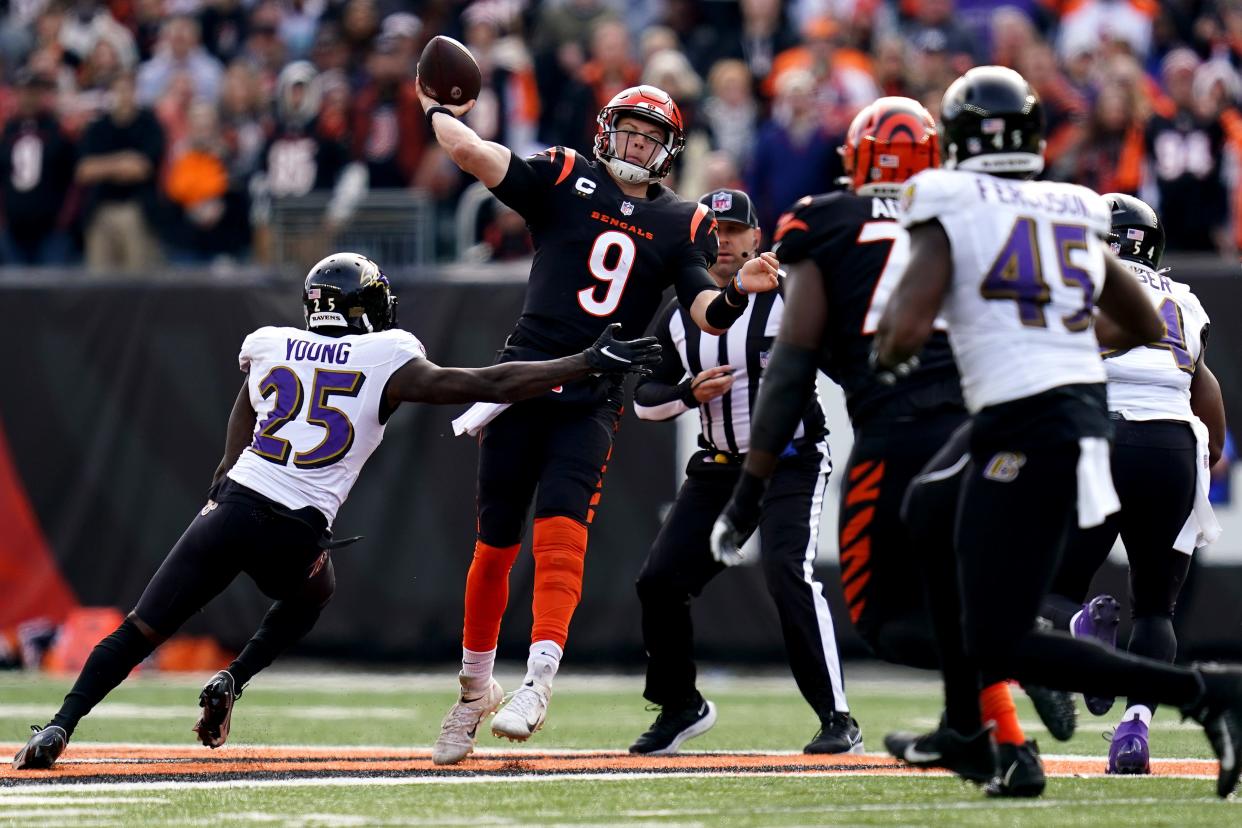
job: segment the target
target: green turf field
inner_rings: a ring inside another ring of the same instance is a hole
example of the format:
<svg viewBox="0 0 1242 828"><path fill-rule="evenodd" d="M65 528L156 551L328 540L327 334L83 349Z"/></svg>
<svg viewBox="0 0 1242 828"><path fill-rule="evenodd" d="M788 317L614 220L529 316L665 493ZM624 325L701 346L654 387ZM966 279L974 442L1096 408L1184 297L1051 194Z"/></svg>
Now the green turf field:
<svg viewBox="0 0 1242 828"><path fill-rule="evenodd" d="M1215 799L1211 781L1193 779L1059 778L1050 780L1044 799L996 802L954 779L927 777L718 777L690 778L514 780L467 784L430 779L330 785L304 780L237 786L205 783L73 788L0 790L0 824L117 825L374 825L412 824L907 825L1242 825L1242 805ZM441 675L359 674L330 669L313 673L281 672L260 676L236 707L231 745L333 745L429 747L456 687L451 666ZM797 751L814 733L816 721L783 675L749 678L706 672L700 686L719 706L720 721L712 732L687 744L686 750ZM568 671L558 682L547 726L529 745L533 748L624 749L655 715L642 707L640 676L592 676ZM95 742L191 745L200 676L174 678L140 677L124 685L78 728L71 746ZM884 731L931 726L939 712L939 693L921 674L859 668L848 686L852 708L864 727L868 751L881 751ZM65 680L0 673L0 743L24 742L28 724L45 722L70 683ZM1100 736L1115 722L1084 715L1077 738L1057 744L1040 728L1024 698L1019 700L1022 719L1046 753L1099 757L1101 770L1108 745ZM1161 757L1210 758L1202 732L1162 714L1153 732L1154 754ZM484 734L480 747L512 747ZM513 686L516 671L499 676Z"/></svg>

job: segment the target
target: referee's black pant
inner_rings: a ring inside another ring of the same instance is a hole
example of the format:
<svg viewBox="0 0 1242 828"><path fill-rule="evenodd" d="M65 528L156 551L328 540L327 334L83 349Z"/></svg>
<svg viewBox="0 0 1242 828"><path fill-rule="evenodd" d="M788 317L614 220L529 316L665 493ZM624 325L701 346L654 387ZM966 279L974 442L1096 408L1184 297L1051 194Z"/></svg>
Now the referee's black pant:
<svg viewBox="0 0 1242 828"><path fill-rule="evenodd" d="M768 589L776 603L789 662L799 690L822 720L834 712L848 710L832 618L820 583L813 577L820 519L831 462L824 442L808 445L780 461L764 498L760 524L761 560ZM655 704L678 708L693 699L697 693L690 600L725 567L711 558L710 529L729 499L740 472L740 463L712 463L713 452L699 452L690 460L686 480L640 571L636 586L642 606L642 628L648 663L644 697Z"/></svg>

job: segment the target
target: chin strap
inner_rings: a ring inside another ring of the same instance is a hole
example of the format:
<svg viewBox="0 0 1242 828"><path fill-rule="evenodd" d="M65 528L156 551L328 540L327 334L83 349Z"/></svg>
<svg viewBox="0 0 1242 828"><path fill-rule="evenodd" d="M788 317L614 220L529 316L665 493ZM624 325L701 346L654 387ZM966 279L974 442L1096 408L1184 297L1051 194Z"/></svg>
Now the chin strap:
<svg viewBox="0 0 1242 828"><path fill-rule="evenodd" d="M635 164L611 156L605 163L614 176L628 183L635 184L649 183L654 180L650 170Z"/></svg>

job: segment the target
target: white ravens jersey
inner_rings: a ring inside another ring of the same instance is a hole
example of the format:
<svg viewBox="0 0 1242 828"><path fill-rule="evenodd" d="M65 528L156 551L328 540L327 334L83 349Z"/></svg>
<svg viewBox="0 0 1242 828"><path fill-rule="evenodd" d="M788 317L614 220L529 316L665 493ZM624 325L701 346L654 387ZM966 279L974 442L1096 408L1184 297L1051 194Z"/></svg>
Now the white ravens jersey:
<svg viewBox="0 0 1242 828"><path fill-rule="evenodd" d="M1172 280L1162 271L1155 271L1139 263L1123 262L1146 288L1146 292L1164 323L1166 333L1159 343L1121 351L1103 351L1108 381L1108 409L1130 420L1173 419L1189 421L1193 416L1190 405L1190 386L1204 346L1204 334L1210 321L1200 302L1187 285Z"/></svg>
<svg viewBox="0 0 1242 828"><path fill-rule="evenodd" d="M420 340L404 330L332 337L293 327L263 327L245 337L239 356L240 368L249 374L247 382L251 404L257 415L253 440L228 473L232 480L294 510L311 506L323 513L330 527L367 459L382 440L386 426L380 420L382 396L390 376L407 361L426 357Z"/></svg>
<svg viewBox="0 0 1242 828"><path fill-rule="evenodd" d="M963 395L970 411L1034 395L1064 385L1105 382L1093 325L1093 307L1104 280L1104 241L1110 229L1110 211L1101 196L1084 187L1064 183L1005 179L978 172L925 170L910 180L903 191L901 223L907 227L938 219L951 243L954 276L942 310L961 377Z"/></svg>

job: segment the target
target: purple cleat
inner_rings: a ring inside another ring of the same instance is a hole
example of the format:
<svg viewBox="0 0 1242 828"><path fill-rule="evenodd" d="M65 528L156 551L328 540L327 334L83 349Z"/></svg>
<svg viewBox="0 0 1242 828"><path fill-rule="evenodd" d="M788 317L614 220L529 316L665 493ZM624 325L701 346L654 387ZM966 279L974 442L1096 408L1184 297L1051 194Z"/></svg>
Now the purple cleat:
<svg viewBox="0 0 1242 828"><path fill-rule="evenodd" d="M1150 774L1150 758L1148 742L1148 728L1136 714L1132 719L1121 723L1117 728L1111 741L1107 771L1108 774L1145 775Z"/></svg>
<svg viewBox="0 0 1242 828"><path fill-rule="evenodd" d="M1075 638L1094 638L1110 648L1115 648L1117 639L1120 616L1120 606L1117 600L1110 595L1100 594L1084 604L1082 611L1075 616L1071 624L1070 631ZM1114 704L1114 698L1106 697L1084 696L1085 704L1091 713L1097 716L1106 714Z"/></svg>

